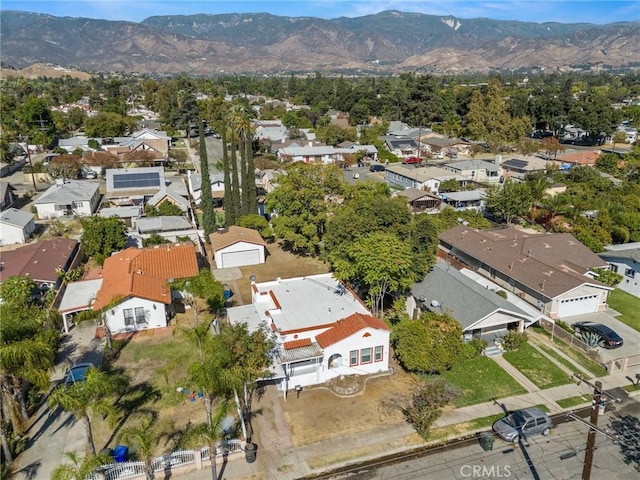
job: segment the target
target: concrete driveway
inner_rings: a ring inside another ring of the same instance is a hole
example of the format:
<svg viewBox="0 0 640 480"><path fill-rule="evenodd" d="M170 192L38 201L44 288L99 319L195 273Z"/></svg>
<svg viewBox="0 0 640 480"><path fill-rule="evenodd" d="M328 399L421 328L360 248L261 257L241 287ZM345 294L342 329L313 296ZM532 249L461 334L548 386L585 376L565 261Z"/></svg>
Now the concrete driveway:
<svg viewBox="0 0 640 480"><path fill-rule="evenodd" d="M72 415L60 409L51 412L45 402L33 417L33 422L27 432L29 437L26 449L15 461L15 479L24 480L46 479L51 478L51 473L56 466L67 461L64 452L74 451L83 456L87 447L86 433L82 422L76 421ZM70 334L63 338L51 379L53 387L62 381L67 367L70 363L85 362L91 362L98 366L103 363L104 341L95 338L96 327L91 321L72 329ZM97 445L97 450L102 447Z"/></svg>
<svg viewBox="0 0 640 480"><path fill-rule="evenodd" d="M601 348L596 349L601 353L604 362L628 356L640 354L640 333L617 319L608 312L594 313L564 318L563 320L570 324L581 321L586 321L600 323L609 327L621 336L624 341L624 346L612 350Z"/></svg>

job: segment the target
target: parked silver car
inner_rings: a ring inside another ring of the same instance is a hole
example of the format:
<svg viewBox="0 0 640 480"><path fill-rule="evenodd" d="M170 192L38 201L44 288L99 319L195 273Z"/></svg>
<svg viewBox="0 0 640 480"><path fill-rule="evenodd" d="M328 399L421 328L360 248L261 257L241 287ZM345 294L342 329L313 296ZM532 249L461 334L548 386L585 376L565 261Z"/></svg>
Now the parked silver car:
<svg viewBox="0 0 640 480"><path fill-rule="evenodd" d="M513 412L506 417L495 422L493 426L494 432L501 438L506 441L517 443L523 438L528 438L529 436L537 434L548 435L553 425L551 420L547 414L537 407L532 407Z"/></svg>

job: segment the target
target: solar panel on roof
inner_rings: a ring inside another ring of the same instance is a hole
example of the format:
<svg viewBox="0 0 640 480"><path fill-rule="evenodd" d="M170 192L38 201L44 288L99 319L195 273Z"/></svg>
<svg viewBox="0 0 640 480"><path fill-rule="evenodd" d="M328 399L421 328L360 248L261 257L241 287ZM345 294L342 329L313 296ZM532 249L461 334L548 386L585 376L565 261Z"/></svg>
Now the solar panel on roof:
<svg viewBox="0 0 640 480"><path fill-rule="evenodd" d="M160 179L160 172L144 172L142 173L115 174L113 177L113 183L114 189L133 189L138 188L159 187L161 186Z"/></svg>
<svg viewBox="0 0 640 480"><path fill-rule="evenodd" d="M522 168L528 165L528 162L523 160L515 159L510 159L503 163L503 166L505 166L517 168Z"/></svg>

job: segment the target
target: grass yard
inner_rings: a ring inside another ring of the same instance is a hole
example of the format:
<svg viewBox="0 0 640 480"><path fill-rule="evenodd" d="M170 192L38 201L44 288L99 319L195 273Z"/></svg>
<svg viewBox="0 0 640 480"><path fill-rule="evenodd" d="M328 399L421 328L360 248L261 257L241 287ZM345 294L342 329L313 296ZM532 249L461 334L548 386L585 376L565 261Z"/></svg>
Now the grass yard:
<svg viewBox="0 0 640 480"><path fill-rule="evenodd" d="M640 391L640 385L631 384L623 387L625 391L632 393L632 392L636 392Z"/></svg>
<svg viewBox="0 0 640 480"><path fill-rule="evenodd" d="M609 293L608 299L608 303L611 308L623 314L615 318L619 320L633 328L637 331L640 331L640 299L618 288Z"/></svg>
<svg viewBox="0 0 640 480"><path fill-rule="evenodd" d="M592 373L594 377L599 377L606 376L607 372L606 368L597 362L588 358L588 357L578 350L570 346L563 341L559 337L555 336L553 341L556 347L557 347L583 367ZM550 333L546 330L537 326L530 327L536 332L550 339Z"/></svg>
<svg viewBox="0 0 640 480"><path fill-rule="evenodd" d="M503 357L536 385L540 388L544 389L570 383L573 380L568 375L529 344L525 344L518 351L509 351L504 353Z"/></svg>
<svg viewBox="0 0 640 480"><path fill-rule="evenodd" d="M585 395L581 395L567 398L559 400L556 403L562 407L562 408L567 409L580 405L591 402L592 398L591 395Z"/></svg>
<svg viewBox="0 0 640 480"><path fill-rule="evenodd" d="M553 349L545 345L538 343L537 342L536 346L553 358L566 367L571 371L578 373L582 373L581 371L577 370L573 364L568 360L559 354ZM588 381L591 377L587 375L582 376Z"/></svg>
<svg viewBox="0 0 640 480"><path fill-rule="evenodd" d="M493 399L503 398L526 393L525 389L520 385L494 361L486 357L477 357L458 364L448 371L440 375L461 390L462 395L455 403L456 407L461 407L489 401Z"/></svg>

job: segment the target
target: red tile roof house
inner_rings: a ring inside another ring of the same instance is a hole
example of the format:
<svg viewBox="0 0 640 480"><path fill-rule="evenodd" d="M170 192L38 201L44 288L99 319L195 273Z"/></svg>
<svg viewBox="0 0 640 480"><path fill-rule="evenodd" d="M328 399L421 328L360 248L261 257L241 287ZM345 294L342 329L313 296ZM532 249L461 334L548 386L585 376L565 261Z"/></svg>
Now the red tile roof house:
<svg viewBox="0 0 640 480"><path fill-rule="evenodd" d="M189 278L198 275L199 269L195 246L190 243L165 245L144 249L130 248L115 254L105 260L103 268L103 280L92 307L94 311L103 310L104 320L111 333L132 332L149 329L165 327L173 316L171 282L175 279Z"/></svg>
<svg viewBox="0 0 640 480"><path fill-rule="evenodd" d="M461 264L483 275L507 290L518 295L531 304L541 309L542 313L553 319L602 311L606 310L608 292L614 289L595 280L594 267L607 267L607 263L568 233L548 234L527 233L511 228L482 231L460 225L440 234L440 257L457 264Z"/></svg>
<svg viewBox="0 0 640 480"><path fill-rule="evenodd" d="M251 331L265 326L274 333L280 351L271 369L273 375L270 379L286 397L287 391L324 383L342 375L369 375L389 371L389 343L390 329L383 321L373 316L354 292L346 288L329 273L305 277L290 278L261 283L252 283L252 304L227 309L228 320L233 323L246 323Z"/></svg>

